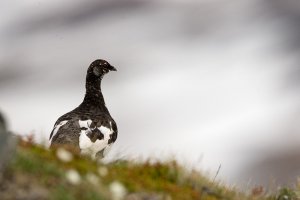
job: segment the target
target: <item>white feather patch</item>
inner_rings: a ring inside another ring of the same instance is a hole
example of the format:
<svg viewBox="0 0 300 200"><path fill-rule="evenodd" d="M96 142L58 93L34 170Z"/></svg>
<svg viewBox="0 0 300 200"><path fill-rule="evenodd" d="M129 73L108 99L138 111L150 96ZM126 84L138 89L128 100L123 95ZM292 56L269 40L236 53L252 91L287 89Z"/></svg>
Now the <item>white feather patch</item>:
<svg viewBox="0 0 300 200"><path fill-rule="evenodd" d="M88 119L90 120L79 120L79 124L80 128L84 128L82 127L86 128L89 128L92 122L92 120Z"/></svg>
<svg viewBox="0 0 300 200"><path fill-rule="evenodd" d="M102 126L98 127L98 128L103 135L104 133L104 138L106 134L107 135L109 136L110 133L111 135L111 129L104 126Z"/></svg>
<svg viewBox="0 0 300 200"><path fill-rule="evenodd" d="M91 145L91 141L89 137L87 136L88 130L81 130L81 132L79 138L79 145L80 149L88 149Z"/></svg>
<svg viewBox="0 0 300 200"><path fill-rule="evenodd" d="M50 144L52 140L52 139L56 134L60 128L61 127L67 123L69 121L67 120L63 120L65 121L61 121L60 123L55 125L54 128L52 136L50 139Z"/></svg>

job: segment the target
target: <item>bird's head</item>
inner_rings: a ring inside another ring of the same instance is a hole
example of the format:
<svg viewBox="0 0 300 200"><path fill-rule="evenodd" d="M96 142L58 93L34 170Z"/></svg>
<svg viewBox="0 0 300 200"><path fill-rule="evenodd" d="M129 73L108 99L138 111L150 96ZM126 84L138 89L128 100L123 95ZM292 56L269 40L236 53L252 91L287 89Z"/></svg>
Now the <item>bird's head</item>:
<svg viewBox="0 0 300 200"><path fill-rule="evenodd" d="M96 59L98 60L93 61L90 65L88 69L88 75L93 76L95 76L101 78L110 71L117 71L116 68L111 65L106 61L101 59Z"/></svg>

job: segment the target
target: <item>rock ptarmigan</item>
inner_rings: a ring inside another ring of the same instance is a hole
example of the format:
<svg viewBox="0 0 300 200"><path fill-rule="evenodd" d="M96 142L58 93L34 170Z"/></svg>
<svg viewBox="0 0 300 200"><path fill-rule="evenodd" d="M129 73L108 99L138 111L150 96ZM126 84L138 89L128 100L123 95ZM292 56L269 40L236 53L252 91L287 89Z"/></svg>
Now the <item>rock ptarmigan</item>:
<svg viewBox="0 0 300 200"><path fill-rule="evenodd" d="M104 75L111 71L116 71L116 69L104 60L98 59L91 63L87 71L86 82L86 93L83 102L76 108L60 117L56 122L50 136L50 148L61 145L73 148L74 150L84 154L91 155L92 158L103 158L117 138L117 126L110 114L106 106L101 90L101 82Z"/></svg>

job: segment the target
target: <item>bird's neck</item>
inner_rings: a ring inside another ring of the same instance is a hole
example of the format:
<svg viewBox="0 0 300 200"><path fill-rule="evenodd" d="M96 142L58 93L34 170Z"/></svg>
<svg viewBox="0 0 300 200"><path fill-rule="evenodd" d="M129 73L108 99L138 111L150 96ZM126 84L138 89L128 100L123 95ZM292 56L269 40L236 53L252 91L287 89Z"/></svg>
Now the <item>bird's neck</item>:
<svg viewBox="0 0 300 200"><path fill-rule="evenodd" d="M98 110L102 112L107 112L108 114L108 109L107 109L101 89L101 85L102 77L101 78L87 77L86 80L86 93L83 102L80 106L81 108L89 110Z"/></svg>

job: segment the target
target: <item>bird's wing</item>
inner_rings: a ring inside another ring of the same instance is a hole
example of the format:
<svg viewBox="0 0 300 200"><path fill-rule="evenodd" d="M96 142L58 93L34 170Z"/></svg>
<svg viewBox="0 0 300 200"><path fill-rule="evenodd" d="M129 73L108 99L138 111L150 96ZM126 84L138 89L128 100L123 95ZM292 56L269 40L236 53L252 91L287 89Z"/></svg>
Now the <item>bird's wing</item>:
<svg viewBox="0 0 300 200"><path fill-rule="evenodd" d="M66 124L68 122L73 120L71 119L77 118L72 115L72 111L70 112L69 112L65 114L58 118L54 125L54 127L50 135L49 139L50 141L55 134L56 136L56 134L60 128L62 126Z"/></svg>
<svg viewBox="0 0 300 200"><path fill-rule="evenodd" d="M65 120L58 122L54 127L50 137L51 143L51 147L55 145L71 145L75 147L78 147L79 142L80 128L78 124L77 120Z"/></svg>
<svg viewBox="0 0 300 200"><path fill-rule="evenodd" d="M65 125L68 121L69 120L64 120L60 121L62 120L57 120L54 126L52 131L51 132L49 139L50 141L54 135L55 136L58 131L59 130L61 126Z"/></svg>

